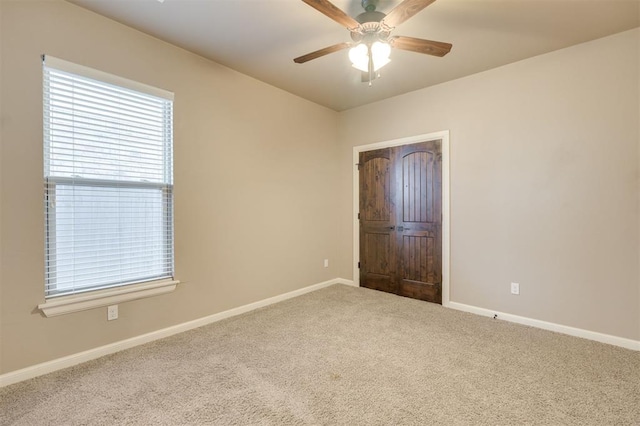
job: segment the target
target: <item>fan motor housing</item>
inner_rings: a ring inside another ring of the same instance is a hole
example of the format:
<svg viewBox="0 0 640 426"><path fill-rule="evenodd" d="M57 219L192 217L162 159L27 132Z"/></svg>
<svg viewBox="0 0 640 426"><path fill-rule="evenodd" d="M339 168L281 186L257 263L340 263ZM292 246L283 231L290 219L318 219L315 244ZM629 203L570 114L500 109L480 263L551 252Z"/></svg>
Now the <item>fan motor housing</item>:
<svg viewBox="0 0 640 426"><path fill-rule="evenodd" d="M390 33L379 24L386 15L384 13L372 10L361 13L354 19L361 24L359 31L353 32L351 34L352 39L358 43L364 39L379 40L385 41L388 37ZM365 0L363 0L363 6L364 4Z"/></svg>
<svg viewBox="0 0 640 426"><path fill-rule="evenodd" d="M374 23L378 24L386 15L384 13L376 11L367 11L355 16L355 20L364 25L368 23Z"/></svg>

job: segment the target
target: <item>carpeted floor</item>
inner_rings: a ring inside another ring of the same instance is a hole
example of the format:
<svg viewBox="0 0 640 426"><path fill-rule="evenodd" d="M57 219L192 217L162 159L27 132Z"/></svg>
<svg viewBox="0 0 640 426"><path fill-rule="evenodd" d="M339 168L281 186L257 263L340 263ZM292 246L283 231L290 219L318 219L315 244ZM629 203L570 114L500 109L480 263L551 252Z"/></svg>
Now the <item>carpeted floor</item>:
<svg viewBox="0 0 640 426"><path fill-rule="evenodd" d="M0 425L192 425L209 424L234 425L428 425L432 424L503 425L542 424L553 425L640 425L640 353L629 350L443 308L439 306L365 289L336 285L291 300L25 382L0 389Z"/></svg>

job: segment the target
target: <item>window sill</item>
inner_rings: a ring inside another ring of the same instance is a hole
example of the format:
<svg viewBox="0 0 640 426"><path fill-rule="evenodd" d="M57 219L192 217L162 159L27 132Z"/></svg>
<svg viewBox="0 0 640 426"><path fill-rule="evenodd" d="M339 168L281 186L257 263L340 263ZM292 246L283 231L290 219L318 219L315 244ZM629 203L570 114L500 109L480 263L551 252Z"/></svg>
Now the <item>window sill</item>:
<svg viewBox="0 0 640 426"><path fill-rule="evenodd" d="M115 288L102 290L83 294L59 297L49 300L37 307L43 312L46 317L50 317L97 308L129 301L158 295L168 293L174 291L179 281L173 280L163 280Z"/></svg>

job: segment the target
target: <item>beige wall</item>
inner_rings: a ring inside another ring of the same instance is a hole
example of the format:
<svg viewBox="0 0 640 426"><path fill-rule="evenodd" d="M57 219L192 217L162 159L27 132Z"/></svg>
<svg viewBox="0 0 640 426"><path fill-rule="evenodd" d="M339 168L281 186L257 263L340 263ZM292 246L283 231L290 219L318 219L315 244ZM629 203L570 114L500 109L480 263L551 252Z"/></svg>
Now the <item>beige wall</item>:
<svg viewBox="0 0 640 426"><path fill-rule="evenodd" d="M636 29L433 87L341 113L343 147L341 155L341 180L343 184L342 260L351 254L352 146L450 129L451 259L451 301L631 339L640 339L639 213L639 71L640 32ZM520 282L520 296L509 295L511 281ZM351 276L349 263L341 269L343 276Z"/></svg>
<svg viewBox="0 0 640 426"><path fill-rule="evenodd" d="M333 199L337 183L337 113L319 106L62 1L1 1L2 112L1 193L2 322L0 374L229 309L337 277L336 268L323 268L323 259L336 260L338 210ZM41 54L44 53L175 92L175 240L177 278L182 281L175 293L121 304L119 320L106 322L106 308L46 319L34 308L43 301L42 112Z"/></svg>

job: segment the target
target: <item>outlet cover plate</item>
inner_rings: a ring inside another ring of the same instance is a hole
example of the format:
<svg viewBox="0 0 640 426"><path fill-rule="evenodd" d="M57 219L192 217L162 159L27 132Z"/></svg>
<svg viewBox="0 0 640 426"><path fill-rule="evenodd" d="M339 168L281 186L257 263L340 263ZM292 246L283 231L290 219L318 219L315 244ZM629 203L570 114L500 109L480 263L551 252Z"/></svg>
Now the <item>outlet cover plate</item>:
<svg viewBox="0 0 640 426"><path fill-rule="evenodd" d="M519 283L516 283L512 282L511 285L511 294L515 295L519 295L520 291L519 290Z"/></svg>
<svg viewBox="0 0 640 426"><path fill-rule="evenodd" d="M107 307L107 317L108 321L114 320L118 319L118 305L112 305Z"/></svg>

